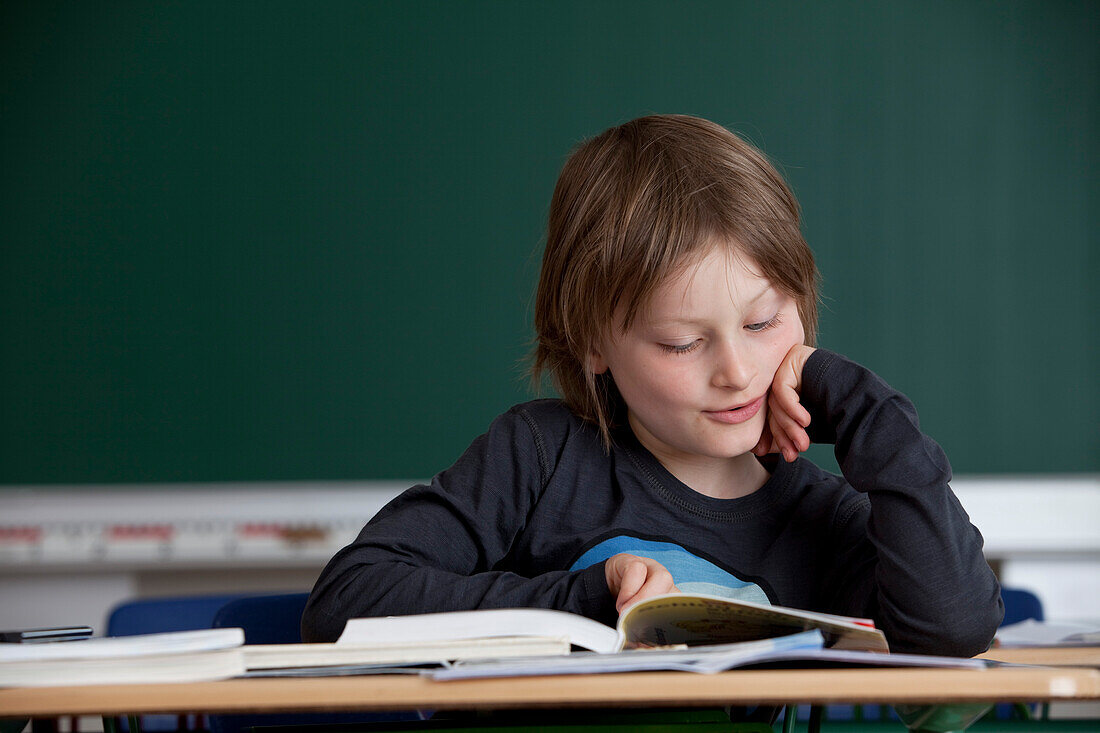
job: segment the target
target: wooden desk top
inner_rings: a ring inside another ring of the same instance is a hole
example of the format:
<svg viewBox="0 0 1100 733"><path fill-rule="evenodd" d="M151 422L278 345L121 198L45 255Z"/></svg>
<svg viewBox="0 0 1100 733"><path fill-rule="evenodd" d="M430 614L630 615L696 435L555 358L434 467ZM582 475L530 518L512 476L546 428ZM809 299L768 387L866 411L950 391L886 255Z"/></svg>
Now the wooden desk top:
<svg viewBox="0 0 1100 733"><path fill-rule="evenodd" d="M371 710L701 706L756 704L835 703L937 703L1100 699L1100 669L1006 667L986 669L913 669L743 670L711 675L666 672L514 678L436 682L416 676L396 675L301 679L284 678L242 679L197 683L0 689L0 717L36 716L206 712L210 713Z"/></svg>
<svg viewBox="0 0 1100 733"><path fill-rule="evenodd" d="M978 656L980 658L1018 664L1060 666L1100 667L1100 646L1061 646L1059 647L1041 647L995 648Z"/></svg>

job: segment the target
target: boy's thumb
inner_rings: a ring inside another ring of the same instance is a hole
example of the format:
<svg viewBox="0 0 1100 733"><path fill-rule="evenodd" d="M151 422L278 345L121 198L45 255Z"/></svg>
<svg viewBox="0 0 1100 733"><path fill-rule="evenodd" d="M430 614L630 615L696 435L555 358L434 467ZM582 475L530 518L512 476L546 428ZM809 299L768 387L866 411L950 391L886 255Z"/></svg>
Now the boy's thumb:
<svg viewBox="0 0 1100 733"><path fill-rule="evenodd" d="M634 596L641 588L645 581L647 576L647 572L645 564L639 560L634 560L629 562L622 576L619 595L620 599L628 599Z"/></svg>

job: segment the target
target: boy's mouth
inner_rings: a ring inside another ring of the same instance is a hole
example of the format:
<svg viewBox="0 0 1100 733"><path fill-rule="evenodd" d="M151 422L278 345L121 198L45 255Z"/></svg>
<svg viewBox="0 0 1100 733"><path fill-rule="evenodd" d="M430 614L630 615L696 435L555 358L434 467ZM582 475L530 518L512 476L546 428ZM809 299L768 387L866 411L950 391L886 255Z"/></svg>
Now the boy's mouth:
<svg viewBox="0 0 1100 733"><path fill-rule="evenodd" d="M716 411L705 411L706 415L715 421L727 424L735 424L747 421L753 417L758 413L764 402L764 395L756 399L743 405Z"/></svg>

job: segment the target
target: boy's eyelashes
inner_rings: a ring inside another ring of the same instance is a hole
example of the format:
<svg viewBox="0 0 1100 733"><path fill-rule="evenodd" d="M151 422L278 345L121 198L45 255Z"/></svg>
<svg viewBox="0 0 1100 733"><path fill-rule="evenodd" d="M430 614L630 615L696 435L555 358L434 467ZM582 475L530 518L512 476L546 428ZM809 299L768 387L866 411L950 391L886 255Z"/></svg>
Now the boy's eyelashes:
<svg viewBox="0 0 1100 733"><path fill-rule="evenodd" d="M752 332L758 332L773 328L781 324L781 314L777 313L774 317L765 321L747 325L746 329Z"/></svg>
<svg viewBox="0 0 1100 733"><path fill-rule="evenodd" d="M696 339L686 344L675 344L659 343L658 345L667 352L675 354L685 354L689 353L697 348L703 343L703 339ZM764 321L747 324L744 328L751 333L759 333L778 326L782 323L781 315L777 313L776 315L769 319Z"/></svg>
<svg viewBox="0 0 1100 733"><path fill-rule="evenodd" d="M659 345L667 352L675 354L686 354L696 349L701 343L702 339L696 339L690 343L681 345L660 343Z"/></svg>

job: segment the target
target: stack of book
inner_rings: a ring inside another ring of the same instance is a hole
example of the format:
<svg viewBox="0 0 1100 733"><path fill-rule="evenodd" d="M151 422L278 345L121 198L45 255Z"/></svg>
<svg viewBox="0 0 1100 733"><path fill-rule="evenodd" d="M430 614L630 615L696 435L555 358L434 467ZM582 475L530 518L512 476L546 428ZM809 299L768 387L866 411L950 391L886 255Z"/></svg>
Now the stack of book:
<svg viewBox="0 0 1100 733"><path fill-rule="evenodd" d="M675 593L651 598L625 610L615 629L575 614L543 609L497 609L350 620L337 643L245 645L241 629L216 629L46 644L0 644L0 686L26 686L198 681L240 676L320 676L398 672L427 674L440 680L490 676L611 672L668 669L710 673L747 665L772 664L856 664L945 666L982 666L984 661L890 655L885 638L871 621L696 594Z"/></svg>
<svg viewBox="0 0 1100 733"><path fill-rule="evenodd" d="M227 678L242 675L246 670L242 647L244 640L243 630L236 628L226 628L47 643L0 643L0 686L49 686L201 681Z"/></svg>

